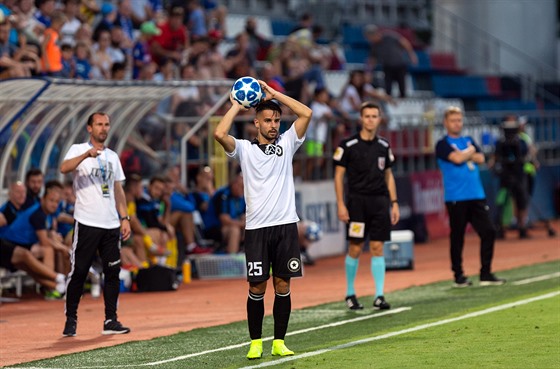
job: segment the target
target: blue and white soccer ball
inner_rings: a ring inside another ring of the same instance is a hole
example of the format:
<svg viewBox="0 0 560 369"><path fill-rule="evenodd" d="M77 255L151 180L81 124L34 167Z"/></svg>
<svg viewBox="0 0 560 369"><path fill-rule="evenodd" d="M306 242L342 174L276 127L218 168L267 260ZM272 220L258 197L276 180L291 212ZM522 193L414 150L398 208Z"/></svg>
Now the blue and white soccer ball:
<svg viewBox="0 0 560 369"><path fill-rule="evenodd" d="M322 231L318 223L311 221L306 221L304 222L305 226L305 238L310 241L313 242L320 240L322 237Z"/></svg>
<svg viewBox="0 0 560 369"><path fill-rule="evenodd" d="M263 100L264 94L260 85L256 79L250 76L246 76L240 78L236 80L232 87L231 92L233 99L243 106L247 108L255 107L259 103Z"/></svg>

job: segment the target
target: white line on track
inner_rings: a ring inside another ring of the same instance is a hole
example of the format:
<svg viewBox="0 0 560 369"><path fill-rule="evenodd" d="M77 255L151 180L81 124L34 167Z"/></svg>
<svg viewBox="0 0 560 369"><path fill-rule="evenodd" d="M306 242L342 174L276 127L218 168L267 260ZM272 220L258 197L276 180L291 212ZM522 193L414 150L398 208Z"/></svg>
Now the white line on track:
<svg viewBox="0 0 560 369"><path fill-rule="evenodd" d="M454 318L446 319L402 330L364 339L358 340L335 346L298 355L287 357L272 361L266 362L256 365L244 367L240 369L248 369L268 367L303 358L315 356L338 350L355 346L400 335L418 331L470 318L476 317L495 312L526 304L560 295L560 291L554 292L502 305L497 306L467 314Z"/></svg>
<svg viewBox="0 0 560 369"><path fill-rule="evenodd" d="M350 319L323 325L300 330L287 333L287 336L291 336L305 333L317 330L340 326L346 324L352 323L383 316L395 314L410 310L412 307L402 307L400 308L394 309L374 314L370 314ZM154 366L199 356L248 346L248 341L240 344L232 345L210 350L203 351L154 362L138 364L119 365L118 368L149 366ZM112 368L116 365L108 365L106 366L88 366L74 367L74 369L91 369ZM66 369L64 368L38 367L28 367L24 369ZM270 336L270 337L263 338L263 341L270 341L274 338ZM13 368L7 367L3 369L17 369Z"/></svg>
<svg viewBox="0 0 560 369"><path fill-rule="evenodd" d="M558 277L560 277L560 272L556 272L554 273L548 274L535 277L522 280L511 283L514 285L523 285L532 283L540 281L552 279Z"/></svg>

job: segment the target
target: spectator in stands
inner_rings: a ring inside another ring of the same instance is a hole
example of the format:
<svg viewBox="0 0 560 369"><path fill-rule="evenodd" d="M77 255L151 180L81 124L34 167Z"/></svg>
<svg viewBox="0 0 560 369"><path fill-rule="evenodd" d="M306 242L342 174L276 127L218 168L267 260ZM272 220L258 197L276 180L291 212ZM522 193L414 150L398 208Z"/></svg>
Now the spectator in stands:
<svg viewBox="0 0 560 369"><path fill-rule="evenodd" d="M111 44L110 51L112 58L114 62L121 62L126 64L127 66L131 60L131 58L133 43L125 35L122 28L118 25L114 25L110 32L111 32Z"/></svg>
<svg viewBox="0 0 560 369"><path fill-rule="evenodd" d="M498 238L504 238L503 219L504 208L511 198L515 201L515 209L520 239L529 238L527 231L528 209L529 196L527 178L524 169L529 150L526 141L522 140L519 135L520 131L520 125L516 117L511 117L502 123L502 127L503 135L496 144L493 157L494 165L494 172L499 176L500 182L500 189L496 203L498 207L496 223Z"/></svg>
<svg viewBox="0 0 560 369"><path fill-rule="evenodd" d="M152 37L161 35L161 31L156 25L153 21L146 21L141 24L140 29L140 35L133 47L132 55L133 59L133 68L132 79L138 79L142 66L148 63L152 62L152 57L149 48L149 43Z"/></svg>
<svg viewBox="0 0 560 369"><path fill-rule="evenodd" d="M377 92L371 84L367 82L365 72L361 70L352 70L349 76L349 80L347 84L343 89L339 98L340 112L345 119L354 121L359 118L360 105L365 101L371 99L378 102L391 102L393 101L390 95Z"/></svg>
<svg viewBox="0 0 560 369"><path fill-rule="evenodd" d="M104 79L109 80L111 77L111 68L114 61L111 54L110 50L111 44L111 36L109 31L103 30L99 32L99 37L97 43L93 47L94 51L92 57L92 72L94 79Z"/></svg>
<svg viewBox="0 0 560 369"><path fill-rule="evenodd" d="M360 256L364 247L364 243L368 244L371 255L370 269L375 283L374 309L381 310L390 309L390 304L384 299L384 290L386 270L383 246L384 242L390 240L391 227L399 221L400 213L394 176L391 168L395 160L388 141L378 136L382 113L380 106L370 101L363 103L360 110L361 130L357 133L352 135L341 142L334 153L335 173L334 181L338 213L338 218L346 224L346 238L349 244L345 262L346 286L346 305L351 310L361 310L364 306L358 302L355 292L354 284L357 273ZM345 186L345 176L348 184Z"/></svg>
<svg viewBox="0 0 560 369"><path fill-rule="evenodd" d="M56 213L57 226L57 230L63 238L64 245L71 246L72 240L74 221L74 207L76 199L73 190L73 180L68 180L64 182L63 187L62 197Z"/></svg>
<svg viewBox="0 0 560 369"><path fill-rule="evenodd" d="M169 221L169 207L165 205L164 198L166 187L166 180L162 177L155 176L151 178L147 189L140 198L136 200L136 208L138 218L156 244L164 246L169 252L169 256L161 256L157 257L156 262L161 265L167 265L175 268L178 265L169 265L168 262L174 262L168 259L172 255L177 256L177 242L175 230Z"/></svg>
<svg viewBox="0 0 560 369"><path fill-rule="evenodd" d="M185 245L186 254L201 254L210 253L214 250L208 248L204 248L198 245L195 235L195 227L193 213L196 209L195 204L191 199L185 186L181 185L179 167L175 166L168 170L168 181L170 196L169 200L170 212L169 223L176 229L180 231Z"/></svg>
<svg viewBox="0 0 560 369"><path fill-rule="evenodd" d="M481 258L480 285L499 285L504 284L506 280L496 277L491 271L491 267L494 249L495 229L490 217L485 195L480 176L478 165L485 162L484 155L471 137L461 135L463 124L463 114L460 108L451 106L444 113L444 125L448 134L436 143L436 157L443 177L444 199L449 217L451 266L454 274L454 287L467 287L472 285L471 281L465 276L462 263L462 257L466 227L469 222L480 237L480 254Z"/></svg>
<svg viewBox="0 0 560 369"><path fill-rule="evenodd" d="M14 23L15 28L27 38L27 42L39 43L42 35L46 27L34 17L36 10L33 0L20 0L19 7L13 8L16 19Z"/></svg>
<svg viewBox="0 0 560 369"><path fill-rule="evenodd" d="M60 46L61 56L61 60L62 68L60 73L60 77L65 78L73 78L74 73L75 69L74 62L74 48L69 44L63 44Z"/></svg>
<svg viewBox="0 0 560 369"><path fill-rule="evenodd" d="M134 23L140 24L142 20L133 20L134 14L132 10L131 0L117 0L117 14L116 18L114 22L114 26L120 26L122 29L127 42L131 45L134 38Z"/></svg>
<svg viewBox="0 0 560 369"><path fill-rule="evenodd" d="M56 4L55 0L35 0L35 2L37 9L33 17L43 25L45 29L51 27L52 16L56 8Z"/></svg>
<svg viewBox="0 0 560 369"><path fill-rule="evenodd" d="M267 59L268 53L272 45L272 41L268 39L257 31L257 22L255 18L250 16L251 17L247 17L245 24L245 31L249 38L249 46L252 55L255 55L256 60L262 61Z"/></svg>
<svg viewBox="0 0 560 369"><path fill-rule="evenodd" d="M368 72L372 72L374 67L378 64L381 66L384 73L385 87L385 92L392 97L392 86L394 81L398 83L400 98L406 97L406 91L405 78L409 64L417 65L418 60L412 46L408 40L395 32L383 31L376 26L371 24L365 27L364 33L366 38L370 44L370 55L367 61L367 68Z"/></svg>
<svg viewBox="0 0 560 369"><path fill-rule="evenodd" d="M246 206L244 196L244 191L243 176L241 172L234 174L227 185L217 190L210 200L209 209L210 213L214 212L217 218L216 226L205 230L205 235L219 242L226 247L226 252L230 254L239 253L241 244L244 238L245 218L245 214Z"/></svg>
<svg viewBox="0 0 560 369"><path fill-rule="evenodd" d="M113 4L108 2L104 2L101 7L100 11L102 18L96 26L93 33L93 39L98 41L101 31L108 31L110 32L114 25L117 17L117 11Z"/></svg>
<svg viewBox="0 0 560 369"><path fill-rule="evenodd" d="M75 36L76 46L78 43L82 43L88 46L88 48L92 45L93 35L92 37L93 33L91 26L87 23L83 23L80 27L76 32ZM91 54L91 49L90 52Z"/></svg>
<svg viewBox="0 0 560 369"><path fill-rule="evenodd" d="M190 46L188 29L183 24L184 9L180 6L172 7L168 20L160 26L161 34L152 38L150 45L150 51L158 65L162 65L167 59L171 59L178 65L180 65L183 58L183 52L187 50Z"/></svg>
<svg viewBox="0 0 560 369"><path fill-rule="evenodd" d="M26 272L38 283L47 289L45 294L45 298L50 299L61 299L66 290L66 278L64 274L58 273L48 267L36 258L29 249L12 243L4 239L0 238L0 266L11 271L22 270Z"/></svg>
<svg viewBox="0 0 560 369"><path fill-rule="evenodd" d="M240 32L235 38L236 43L234 47L228 51L225 57L225 62L224 69L228 78L235 79L248 75L253 76L255 75L255 67L256 55L251 54L251 51L249 47L249 36L244 32Z"/></svg>
<svg viewBox="0 0 560 369"><path fill-rule="evenodd" d="M8 17L3 17L3 20L0 20L0 80L9 78L30 77L32 68L33 67L21 61L24 56L23 49L19 49L14 45L10 43L9 39L11 27L11 23Z"/></svg>
<svg viewBox="0 0 560 369"><path fill-rule="evenodd" d="M200 38L207 37L208 33L206 22L206 17L205 12L201 5L199 0L187 0L186 5L186 17L187 19L185 23L188 29L191 36L191 40L195 40Z"/></svg>
<svg viewBox="0 0 560 369"><path fill-rule="evenodd" d="M56 181L49 181L45 187L45 193L41 199L40 202L20 212L16 218L8 227L2 235L3 239L15 245L21 246L31 251L36 258L42 260L43 264L53 271L57 270L56 266L57 255L65 266L64 270L58 270L66 273L69 261L69 248L63 244L62 239L55 231L55 214L62 195L63 185Z"/></svg>
<svg viewBox="0 0 560 369"><path fill-rule="evenodd" d="M40 202L40 195L42 188L44 184L44 176L41 170L37 168L33 168L26 172L25 181L25 186L27 190L26 198L24 203L21 208L24 210L37 203Z"/></svg>
<svg viewBox="0 0 560 369"><path fill-rule="evenodd" d="M123 62L114 62L111 68L111 80L116 81L120 81L125 80L126 76L126 64Z"/></svg>
<svg viewBox="0 0 560 369"><path fill-rule="evenodd" d="M142 263L148 262L148 255L157 257L170 255L169 254L164 245L159 245L154 242L148 231L142 224L138 218L136 207L136 201L140 199L144 191L142 183L142 178L137 174L132 174L127 176L127 180L124 187L125 194L128 212L128 216L130 217L131 233L132 237L125 244L129 245L133 251L136 258Z"/></svg>
<svg viewBox="0 0 560 369"><path fill-rule="evenodd" d="M26 195L26 190L25 186L22 182L18 181L11 184L9 188L8 195L8 199L5 203L0 206L0 238L4 230L14 221L21 209L25 201Z"/></svg>
<svg viewBox="0 0 560 369"><path fill-rule="evenodd" d="M61 77L63 67L62 63L61 50L59 44L60 31L66 20L66 16L61 11L56 11L52 13L50 25L45 31L43 40L41 45L42 65L43 70L46 75L56 77Z"/></svg>
<svg viewBox="0 0 560 369"><path fill-rule="evenodd" d="M75 48L73 66L74 64L73 78L87 80L91 79L92 75L91 55L91 51L89 47L86 43L82 41L77 41Z"/></svg>
<svg viewBox="0 0 560 369"><path fill-rule="evenodd" d="M78 17L79 11L80 0L64 0L64 6L63 11L66 17L66 21L61 30L60 31L60 38L62 44L67 44L71 46L75 46L75 35L77 31L80 27L82 23Z"/></svg>
<svg viewBox="0 0 560 369"><path fill-rule="evenodd" d="M324 147L326 143L329 132L329 124L334 116L329 104L330 97L328 91L324 87L315 88L313 99L310 106L313 113L306 135L305 147L307 156L306 171L306 179L309 180L324 178L322 174L324 166Z"/></svg>

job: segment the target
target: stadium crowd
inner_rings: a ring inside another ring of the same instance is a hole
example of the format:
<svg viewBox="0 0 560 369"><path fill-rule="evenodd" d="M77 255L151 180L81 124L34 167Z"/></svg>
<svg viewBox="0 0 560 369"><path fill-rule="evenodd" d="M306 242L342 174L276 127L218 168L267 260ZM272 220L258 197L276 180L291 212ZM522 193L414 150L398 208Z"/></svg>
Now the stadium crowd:
<svg viewBox="0 0 560 369"><path fill-rule="evenodd" d="M4 0L0 5L0 79L37 76L93 80L136 80L141 81L233 79L248 75L259 77L275 89L311 107L313 114L303 150L308 159L304 168L298 168L304 180L324 178L326 169L324 159L326 141L335 147L341 138L348 137L362 101L375 100L381 104L394 104L393 98L382 88L373 88L374 55L384 59L388 50L410 52L410 63L415 63L411 46L400 37L372 35L372 57L364 61L364 70L354 70L339 96L332 96L326 88L324 71L345 69L345 60L339 44L321 40L323 31L310 14L301 15L299 24L288 37L279 41L264 37L259 31L256 18L248 17L243 30L232 39L225 38L227 9L216 1L180 0ZM204 164L189 167L192 180L187 189L180 181L178 167L168 168L165 173L148 169L141 153L124 151L121 160L127 176L125 191L133 236L121 248L121 258L124 268L132 271L158 264L177 269L186 255L213 253L240 253L243 249L243 231L245 224L245 204L242 175L234 170L226 186L216 189L212 168ZM68 273L73 221L73 202L72 183L44 182L44 174L33 168L27 174L25 183L18 182L11 184L8 201L0 207L0 240L19 246L9 261L8 269L25 269L43 287L46 298L61 298L61 278ZM200 116L218 100L223 93L212 88L184 87L157 107L176 117ZM174 124L172 142L164 143L164 127L147 119L140 127L146 143L156 150L162 145L177 146L189 127ZM201 149L207 141L208 132L202 129L188 141L189 158L205 160ZM99 297L99 270L92 266L90 277L92 294ZM314 263L305 250L311 243L303 237L300 241L303 260L308 264ZM239 125L236 137L254 136L251 125ZM12 238L20 234L30 234L29 239ZM395 75L401 88L402 76ZM404 66L398 65L395 74ZM401 97L406 93L400 88Z"/></svg>

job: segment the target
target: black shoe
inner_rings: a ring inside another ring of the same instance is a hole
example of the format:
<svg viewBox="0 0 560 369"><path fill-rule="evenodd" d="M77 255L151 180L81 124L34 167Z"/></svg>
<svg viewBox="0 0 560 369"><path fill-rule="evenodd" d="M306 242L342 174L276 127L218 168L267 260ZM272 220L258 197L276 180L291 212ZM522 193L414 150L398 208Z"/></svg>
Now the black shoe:
<svg viewBox="0 0 560 369"><path fill-rule="evenodd" d="M519 239L529 239L531 238L529 234L527 233L527 229L525 228L520 228L519 231Z"/></svg>
<svg viewBox="0 0 560 369"><path fill-rule="evenodd" d="M130 329L126 327L122 326L122 324L116 320L109 319L104 322L104 324L102 334L104 335L121 334L125 334L130 332Z"/></svg>
<svg viewBox="0 0 560 369"><path fill-rule="evenodd" d="M464 275L456 278L455 277L455 281L453 287L458 288L462 288L472 286L472 282L465 276Z"/></svg>
<svg viewBox="0 0 560 369"><path fill-rule="evenodd" d="M350 295L352 296L347 296L345 299L345 301L347 305L350 310L361 310L363 309L363 305L358 302L356 295Z"/></svg>
<svg viewBox="0 0 560 369"><path fill-rule="evenodd" d="M309 255L305 249L301 249L300 252L301 257L302 261L304 264L305 265L311 266L315 264L315 262Z"/></svg>
<svg viewBox="0 0 560 369"><path fill-rule="evenodd" d="M373 308L376 310L386 310L390 309L390 304L386 302L384 296L380 296L376 297L373 303Z"/></svg>
<svg viewBox="0 0 560 369"><path fill-rule="evenodd" d="M506 283L506 280L501 278L496 277L494 274L489 274L487 275L481 275L480 280L480 286L481 286L502 285Z"/></svg>
<svg viewBox="0 0 560 369"><path fill-rule="evenodd" d="M71 318L67 318L66 321L62 335L65 337L72 337L76 336L77 321L75 319Z"/></svg>

